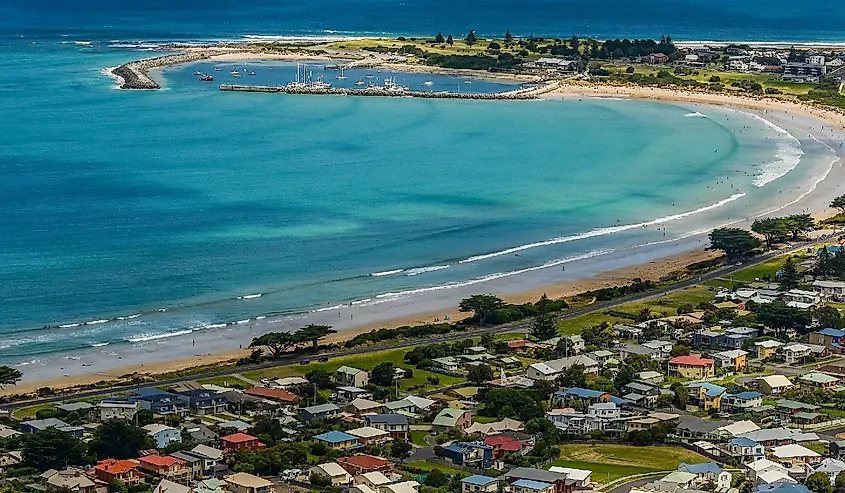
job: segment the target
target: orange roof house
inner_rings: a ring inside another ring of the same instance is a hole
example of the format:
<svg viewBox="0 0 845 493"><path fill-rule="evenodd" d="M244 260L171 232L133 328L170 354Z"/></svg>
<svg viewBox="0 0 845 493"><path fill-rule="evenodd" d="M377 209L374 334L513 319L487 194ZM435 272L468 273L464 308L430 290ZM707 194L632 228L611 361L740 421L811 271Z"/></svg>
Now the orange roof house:
<svg viewBox="0 0 845 493"><path fill-rule="evenodd" d="M340 466L350 474L354 476L366 473L378 471L385 472L391 471L395 467L393 463L382 458L370 455L362 454L356 454L356 455L338 458L336 461Z"/></svg>
<svg viewBox="0 0 845 493"><path fill-rule="evenodd" d="M119 481L129 485L138 484L145 475L138 471L139 462L132 460L121 460L108 458L98 462L92 470L94 477L99 480L109 483L115 481Z"/></svg>
<svg viewBox="0 0 845 493"><path fill-rule="evenodd" d="M251 450L265 448L265 444L259 441L257 437L243 433L237 433L220 438L223 450Z"/></svg>
<svg viewBox="0 0 845 493"><path fill-rule="evenodd" d="M169 478L178 478L190 474L190 470L186 467L187 463L180 459L171 456L151 455L139 457L138 461L141 469L154 473L162 477Z"/></svg>
<svg viewBox="0 0 845 493"><path fill-rule="evenodd" d="M668 369L670 376L678 376L686 378L706 378L711 377L715 374L714 360L694 355L678 356L669 361Z"/></svg>
<svg viewBox="0 0 845 493"><path fill-rule="evenodd" d="M298 401L298 396L284 389L271 388L265 387L254 387L243 391L243 393L252 396L284 403L294 403Z"/></svg>

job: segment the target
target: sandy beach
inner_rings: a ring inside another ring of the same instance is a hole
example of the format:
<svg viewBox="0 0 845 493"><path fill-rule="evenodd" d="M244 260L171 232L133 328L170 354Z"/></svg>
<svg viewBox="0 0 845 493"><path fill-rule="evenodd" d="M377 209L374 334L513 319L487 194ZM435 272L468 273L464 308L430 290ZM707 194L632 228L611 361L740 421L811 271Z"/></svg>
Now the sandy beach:
<svg viewBox="0 0 845 493"><path fill-rule="evenodd" d="M431 322L449 316L453 321L466 315L457 311L457 303L463 297L480 292L494 293L513 303L534 301L544 294L552 298L570 296L587 290L629 283L632 278L657 279L688 264L715 257L715 253L704 251L707 244L706 231L695 235L654 245L622 249L608 256L579 258L567 265L565 277L558 269L532 269L531 275L520 275L452 289L427 293L425 297L410 296L321 310L302 315L254 320L188 337L146 341L123 348L101 348L67 359L38 362L20 368L25 374L25 381L16 387L6 389L5 394L27 392L42 387L72 387L134 373L157 374L231 360L247 353L245 348L256 335L270 331L292 330L308 323L323 323L331 325L340 331L326 342L340 342L373 329ZM826 205L832 197L840 194L839 186L844 178L841 161L845 117L842 113L792 101L727 94L716 94L641 87L599 85L591 83L569 83L544 98L612 98L637 99L698 105L715 105L750 110L806 134L803 138L812 139L830 148L832 155L828 170L807 186L808 191L777 210L778 215L808 211L821 218L833 215ZM261 59L314 60L313 56L249 54ZM216 56L218 60L244 60L245 53L232 52ZM747 227L753 216L733 221Z"/></svg>

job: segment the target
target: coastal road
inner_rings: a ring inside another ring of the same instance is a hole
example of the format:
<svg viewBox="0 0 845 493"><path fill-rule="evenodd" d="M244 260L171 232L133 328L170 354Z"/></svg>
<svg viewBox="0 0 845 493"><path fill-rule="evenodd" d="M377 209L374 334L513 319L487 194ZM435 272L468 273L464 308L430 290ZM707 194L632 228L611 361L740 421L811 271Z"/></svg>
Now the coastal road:
<svg viewBox="0 0 845 493"><path fill-rule="evenodd" d="M267 361L259 364L230 368L140 384L119 385L105 389L100 389L2 404L3 409L12 410L33 405L59 402L135 391L139 389L152 386L166 386L208 378L232 375L255 370L298 364L314 360L319 357L335 357L357 355L387 350L413 347L422 345L452 341L479 336L485 333L501 333L527 331L531 321L522 321L515 323L458 332L430 338L408 340L386 345L364 347L330 353L318 354L311 353L292 355L276 360ZM657 289L614 299L567 312L557 317L557 321L566 321L588 314L605 310L635 301L641 301L655 298L679 291L700 283L727 277L736 272L746 268L761 264L775 257L797 252L821 242L828 241L836 235L828 235L813 240L794 244L789 248L760 255L744 262L722 267L698 277Z"/></svg>

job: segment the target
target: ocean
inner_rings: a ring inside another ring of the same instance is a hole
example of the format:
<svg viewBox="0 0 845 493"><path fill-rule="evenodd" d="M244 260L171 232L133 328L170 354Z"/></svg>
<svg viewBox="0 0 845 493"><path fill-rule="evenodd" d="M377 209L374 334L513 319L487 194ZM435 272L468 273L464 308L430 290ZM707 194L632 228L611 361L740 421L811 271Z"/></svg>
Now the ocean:
<svg viewBox="0 0 845 493"><path fill-rule="evenodd" d="M119 46L153 40L238 38L250 34L312 36L460 30L463 24L491 34L509 28L518 34L588 32L643 36L670 30L677 38L774 39L778 19L792 18L793 29L782 34L794 40L843 40L823 33L841 6L821 5L810 22L805 13L768 8L770 19L747 28L704 14L697 29L679 7L681 19L652 19L639 13L620 23L628 4L601 21L582 3L541 3L497 8L401 2L310 3L296 7L260 2L234 8L228 4L88 2L72 7L58 1L50 8L14 1L0 5L0 54L5 62L0 77L0 206L0 364L42 364L75 354L94 359L159 348L151 344L207 337L273 317L294 324L358 308L385 307L394 301L415 302L435 293L483 291L533 275L553 283L588 259L597 261L641 245L672 246L721 224L730 224L779 207L811 189L830 162L831 149L795 130L790 119L706 106L597 99L501 102L268 95L218 92L216 85L244 63L204 63L166 68L159 76L163 91L121 92L101 70L150 53ZM503 91L517 86L503 82L405 73L351 71L344 82L391 77L417 89L430 80L432 90ZM257 75L241 77L253 83L278 83L293 79L297 64L263 61L245 64ZM730 3L738 23L748 21L753 4ZM337 73L313 63L310 70L337 84ZM196 81L195 70L215 74L214 84ZM561 23L554 23L548 11L561 12ZM667 12L654 3L642 11Z"/></svg>

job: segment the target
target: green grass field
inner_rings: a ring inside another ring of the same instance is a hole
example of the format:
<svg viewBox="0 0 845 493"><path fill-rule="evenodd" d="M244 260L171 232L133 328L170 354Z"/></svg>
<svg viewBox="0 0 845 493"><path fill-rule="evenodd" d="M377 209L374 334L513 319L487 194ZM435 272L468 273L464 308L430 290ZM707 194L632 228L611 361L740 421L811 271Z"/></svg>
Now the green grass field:
<svg viewBox="0 0 845 493"><path fill-rule="evenodd" d="M406 348L356 355L352 355L332 358L326 363L313 362L303 365L297 364L253 371L244 373L245 377L255 380L266 378L272 379L290 376L302 376L315 369L321 369L333 374L341 366L345 365L367 370L371 370L381 362L392 362L394 366L413 369L413 378L400 380L400 388L405 389L419 385L425 385L425 388L439 388L461 382L465 379L413 368L403 361L404 354L411 350ZM427 376L436 376L440 382L438 386L427 384Z"/></svg>
<svg viewBox="0 0 845 493"><path fill-rule="evenodd" d="M22 408L16 410L11 413L12 418L23 421L31 420L36 418L36 413L40 410L46 409L50 409L54 408L55 404L49 403L44 404L40 404Z"/></svg>
<svg viewBox="0 0 845 493"><path fill-rule="evenodd" d="M410 433L410 439L413 444L423 447L427 447L428 443L423 438L430 432L422 430L411 430Z"/></svg>
<svg viewBox="0 0 845 493"><path fill-rule="evenodd" d="M416 469L418 469L429 472L436 469L446 474L456 475L462 478L471 475L467 472L459 469L446 466L440 464L436 464L424 461L413 461L411 462L406 462L405 464Z"/></svg>
<svg viewBox="0 0 845 493"><path fill-rule="evenodd" d="M215 377L199 380L198 383L203 384L207 384L230 388L241 389L246 389L250 388L250 385L242 380L234 376L222 376L220 377Z"/></svg>
<svg viewBox="0 0 845 493"><path fill-rule="evenodd" d="M627 445L607 444L571 444L561 446L561 457L549 465L593 470L593 480L600 483L606 483L629 475L666 470L675 470L680 462L695 463L708 462L706 458L696 453L680 447L647 446L641 447Z"/></svg>

